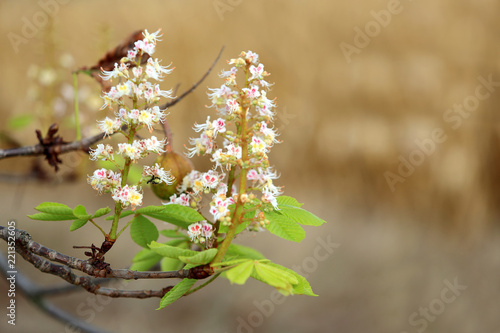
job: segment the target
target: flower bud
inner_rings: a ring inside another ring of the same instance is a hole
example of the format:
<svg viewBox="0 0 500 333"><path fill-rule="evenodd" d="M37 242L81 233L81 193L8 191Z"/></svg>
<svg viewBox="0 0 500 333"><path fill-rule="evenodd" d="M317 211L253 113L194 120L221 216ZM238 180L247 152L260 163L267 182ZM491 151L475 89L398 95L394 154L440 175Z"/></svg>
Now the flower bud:
<svg viewBox="0 0 500 333"><path fill-rule="evenodd" d="M163 154L157 159L155 163L159 163L161 167L165 170L170 170L171 174L175 178L174 182L170 186L164 183L152 185L152 190L160 199L164 200L168 200L171 196L177 192L176 189L179 184L187 174L193 170L193 166L190 160L186 157L180 154L173 152L168 152Z"/></svg>

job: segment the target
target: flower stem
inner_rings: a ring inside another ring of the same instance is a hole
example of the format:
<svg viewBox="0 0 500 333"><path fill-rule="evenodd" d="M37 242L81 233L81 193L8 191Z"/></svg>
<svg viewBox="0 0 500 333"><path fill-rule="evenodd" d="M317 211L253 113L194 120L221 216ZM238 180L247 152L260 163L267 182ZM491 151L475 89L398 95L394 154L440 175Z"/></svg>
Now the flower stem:
<svg viewBox="0 0 500 333"><path fill-rule="evenodd" d="M119 219L122 209L123 209L120 202L115 202L115 212L114 217L109 235L108 236L109 239L111 240L115 240L117 237L117 231Z"/></svg>
<svg viewBox="0 0 500 333"><path fill-rule="evenodd" d="M130 225L134 220L135 219L131 219L118 233L116 237L117 239L121 234L122 232L126 230L129 225L130 227ZM133 216L135 217L138 215Z"/></svg>
<svg viewBox="0 0 500 333"><path fill-rule="evenodd" d="M221 273L217 273L209 279L209 280L202 284L197 287L193 288L192 288L185 293L184 296L186 296L195 292L206 286L215 280L220 274Z"/></svg>
<svg viewBox="0 0 500 333"><path fill-rule="evenodd" d="M213 263L218 263L222 261L236 233L236 229L241 222L244 214L244 203L241 199L243 194L247 192L247 175L248 169L242 168L240 175L240 182L239 186L238 199L235 204L234 212L231 220L231 224L225 238L221 244L217 253L212 262ZM241 125L237 132L241 135L240 147L242 148L242 160L243 162L247 161L249 157L248 144L248 138L246 134L247 130L247 119L248 107L242 111L241 120Z"/></svg>
<svg viewBox="0 0 500 333"><path fill-rule="evenodd" d="M115 212L114 217L109 235L108 235L110 240L115 240L122 233L124 229L123 229L117 234L119 219L121 213L123 209L121 204L118 200L115 204ZM121 172L122 176L121 187L124 187L127 183L128 176L130 169L132 161L129 157L125 158L124 166ZM130 129L128 136L128 144L132 144L137 128L133 126Z"/></svg>
<svg viewBox="0 0 500 333"><path fill-rule="evenodd" d="M79 113L78 92L78 88L77 71L73 72L74 100L74 113L75 119L76 139L77 141L81 140L81 133L79 117Z"/></svg>
<svg viewBox="0 0 500 333"><path fill-rule="evenodd" d="M103 235L106 236L106 234L102 228L95 222L94 223L93 219L90 219L89 221L100 230Z"/></svg>

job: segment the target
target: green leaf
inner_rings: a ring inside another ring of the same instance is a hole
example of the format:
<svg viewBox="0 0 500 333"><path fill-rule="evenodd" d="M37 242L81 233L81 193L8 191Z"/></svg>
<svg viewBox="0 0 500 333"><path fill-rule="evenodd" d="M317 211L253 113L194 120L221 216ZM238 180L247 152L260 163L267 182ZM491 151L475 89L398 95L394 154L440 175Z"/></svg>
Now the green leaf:
<svg viewBox="0 0 500 333"><path fill-rule="evenodd" d="M158 243L154 241L149 244L150 249L163 257L167 257L175 259L177 259L181 256L188 257L192 257L198 254L199 252L168 245L164 244Z"/></svg>
<svg viewBox="0 0 500 333"><path fill-rule="evenodd" d="M217 252L217 249L213 248L211 249L199 252L196 254L192 256L178 256L179 260L187 264L200 265L206 264L210 262L215 256Z"/></svg>
<svg viewBox="0 0 500 333"><path fill-rule="evenodd" d="M80 219L87 219L91 218L91 215L88 215L86 211L86 208L82 205L77 205L73 210L73 214Z"/></svg>
<svg viewBox="0 0 500 333"><path fill-rule="evenodd" d="M288 196L279 196L277 199L278 206L282 206L280 205L287 206L291 206L300 208L303 204L298 202L295 198Z"/></svg>
<svg viewBox="0 0 500 333"><path fill-rule="evenodd" d="M41 212L50 214L55 215L67 215L65 216L73 215L73 211L71 208L64 204L51 202L45 202L40 204L35 208L35 209Z"/></svg>
<svg viewBox="0 0 500 333"><path fill-rule="evenodd" d="M293 285L299 282L297 278L292 274L286 271L270 265L266 263L255 262L254 267L255 268L251 276L259 280L276 288L285 294L289 294L293 292Z"/></svg>
<svg viewBox="0 0 500 333"><path fill-rule="evenodd" d="M145 248L137 253L133 259L132 261L133 263L130 268L132 270L141 271L145 271L149 269L162 259L162 257L153 251L149 249Z"/></svg>
<svg viewBox="0 0 500 333"><path fill-rule="evenodd" d="M268 212L264 214L270 223L266 227L271 233L277 236L291 241L298 242L302 241L305 237L305 232L303 228L295 222L287 217L279 213L273 212Z"/></svg>
<svg viewBox="0 0 500 333"><path fill-rule="evenodd" d="M232 268L227 271L226 272L226 276L230 281L232 283L243 285L250 276L254 269L254 261L252 260L248 260Z"/></svg>
<svg viewBox="0 0 500 333"><path fill-rule="evenodd" d="M101 208L96 211L93 215L92 218L98 218L109 213L110 213L111 209L108 207L104 207L106 208Z"/></svg>
<svg viewBox="0 0 500 333"><path fill-rule="evenodd" d="M141 215L139 215L134 218L130 227L130 234L132 239L139 245L147 249L148 244L153 241L157 240L159 236L159 233L155 225L149 220Z"/></svg>
<svg viewBox="0 0 500 333"><path fill-rule="evenodd" d="M298 281L298 283L293 285L293 290L292 294L298 295L319 296L315 294L314 293L310 285L306 279L304 277L292 270L283 266L270 262L268 265L278 268L291 274L295 276Z"/></svg>
<svg viewBox="0 0 500 333"><path fill-rule="evenodd" d="M28 217L35 220L50 221L57 221L70 220L74 220L75 218L74 214L68 215L55 215L47 213L35 213L37 214L28 215Z"/></svg>
<svg viewBox="0 0 500 333"><path fill-rule="evenodd" d="M177 247L183 249L188 249L188 244L189 246L188 240L183 238L176 238L178 239L173 239L163 243L164 244L174 247Z"/></svg>
<svg viewBox="0 0 500 333"><path fill-rule="evenodd" d="M303 225L320 226L326 222L313 214L303 209L289 206L281 207L279 212L291 220L295 222Z"/></svg>
<svg viewBox="0 0 500 333"><path fill-rule="evenodd" d="M136 213L141 214L153 213L161 211L165 209L165 207L164 205L160 206L157 206L152 205L148 206L142 207L137 210L136 209Z"/></svg>
<svg viewBox="0 0 500 333"><path fill-rule="evenodd" d="M157 310L161 309L172 303L181 297L195 284L196 280L194 279L183 279L183 280L176 284L169 292L164 295Z"/></svg>
<svg viewBox="0 0 500 333"><path fill-rule="evenodd" d="M128 216L135 214L135 212L130 210L126 210L128 211L122 211L119 217L119 219L121 219ZM114 219L114 215L113 215L106 217L105 220L112 220Z"/></svg>
<svg viewBox="0 0 500 333"><path fill-rule="evenodd" d="M245 262L249 260L250 259L235 259L233 260L228 260L223 262L210 264L212 265L211 266L217 267L220 266L220 267L224 266L226 267L238 265Z"/></svg>
<svg viewBox="0 0 500 333"><path fill-rule="evenodd" d="M88 217L87 219L83 218L85 219L77 219L72 223L70 227L70 231L73 231L78 229L82 227L88 222Z"/></svg>
<svg viewBox="0 0 500 333"><path fill-rule="evenodd" d="M160 233L161 234L164 236L171 238L182 238L189 239L189 237L179 231L170 229L165 229L167 230L161 230Z"/></svg>
<svg viewBox="0 0 500 333"><path fill-rule="evenodd" d="M230 244L228 249L226 253L226 257L243 258L254 259L258 260L259 259L265 259L265 257L258 251L252 248L245 246L237 244Z"/></svg>
<svg viewBox="0 0 500 333"><path fill-rule="evenodd" d="M8 127L13 130L20 129L28 125L35 119L34 114L21 114L23 115L18 115L10 117L8 121Z"/></svg>
<svg viewBox="0 0 500 333"><path fill-rule="evenodd" d="M142 213L142 214L161 220L180 227L186 229L192 223L204 220L204 217L195 210L195 209L188 207L176 204L170 204L162 207L163 209L156 211L149 212L147 211Z"/></svg>
<svg viewBox="0 0 500 333"><path fill-rule="evenodd" d="M164 271L176 271L183 267L183 263L179 260L166 257L162 257L161 262L161 270Z"/></svg>
<svg viewBox="0 0 500 333"><path fill-rule="evenodd" d="M300 208L303 204L297 202L297 200L291 197L285 196L281 196L277 198L279 210L274 211L275 213L279 213L287 217L293 221L300 224L304 225L319 226L327 222L313 214L301 208Z"/></svg>

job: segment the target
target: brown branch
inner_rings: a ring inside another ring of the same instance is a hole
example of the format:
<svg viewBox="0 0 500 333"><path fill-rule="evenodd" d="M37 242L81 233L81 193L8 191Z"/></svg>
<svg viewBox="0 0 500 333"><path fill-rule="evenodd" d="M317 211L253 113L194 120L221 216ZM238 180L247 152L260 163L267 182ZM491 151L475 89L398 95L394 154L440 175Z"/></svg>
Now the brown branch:
<svg viewBox="0 0 500 333"><path fill-rule="evenodd" d="M69 152L73 151L82 150L87 152L90 146L95 143L103 139L105 132L97 134L91 137L85 138L79 141L75 141L52 146L51 149L56 150L60 154ZM0 159L11 157L20 156L32 156L45 155L46 151L44 146L40 144L30 146L25 146L16 148L8 149L0 149Z"/></svg>
<svg viewBox="0 0 500 333"><path fill-rule="evenodd" d="M124 290L101 287L92 276L99 276L107 278L136 279L185 278L198 279L203 279L209 276L213 275L213 270L207 265L195 267L188 270L182 270L167 272L138 272L125 269L107 270L100 270L93 267L88 261L68 256L46 247L32 240L30 235L25 230L15 229L8 230L6 227L0 226L0 237L7 242L9 235L15 234L16 251L27 261L42 272L58 276L71 284L79 286L92 293L112 297L144 298L157 297L162 297L173 287L171 286L158 290ZM76 269L91 276L79 276L74 274L70 269ZM50 262L54 261L65 265L60 265Z"/></svg>
<svg viewBox="0 0 500 333"><path fill-rule="evenodd" d="M165 110L165 109L174 105L184 98L186 96L192 92L202 83L212 70L215 65L218 61L225 47L223 46L219 52L219 53L214 61L210 67L207 71L201 78L198 82L196 82L193 86L178 97L171 101L166 103L162 106L161 105L160 109Z"/></svg>

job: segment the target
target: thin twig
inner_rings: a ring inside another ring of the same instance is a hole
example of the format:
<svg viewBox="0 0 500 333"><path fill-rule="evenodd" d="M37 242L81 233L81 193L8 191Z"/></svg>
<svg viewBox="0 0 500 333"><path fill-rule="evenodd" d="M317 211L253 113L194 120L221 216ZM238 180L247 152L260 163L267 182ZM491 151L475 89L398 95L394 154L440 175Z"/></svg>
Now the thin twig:
<svg viewBox="0 0 500 333"><path fill-rule="evenodd" d="M90 146L95 143L102 140L105 136L104 132L85 139L56 145L50 148L56 153L59 154L67 153L73 151L81 150L87 152ZM47 153L46 149L43 145L37 144L38 145L18 147L10 149L0 149L0 159L19 156L33 156L44 155ZM215 60L207 71L198 82L197 82L189 89L173 100L164 104L164 105L160 107L163 110L176 104L193 91L202 83L212 70L215 65L218 61L224 49L224 45Z"/></svg>
<svg viewBox="0 0 500 333"><path fill-rule="evenodd" d="M95 135L91 137L85 138L79 141L75 141L67 143L65 143L55 146L59 154L65 153L78 150L88 151L89 147L93 144L103 139L105 134L104 132ZM25 146L16 148L8 149L0 149L0 159L11 157L22 156L31 156L44 155L45 153L44 146L39 144L31 146Z"/></svg>
<svg viewBox="0 0 500 333"><path fill-rule="evenodd" d="M218 61L225 47L223 46L219 52L219 53L214 61L210 67L207 71L201 78L199 81L194 84L193 85L190 89L186 91L178 97L171 101L166 103L162 106L161 105L160 109L165 110L165 109L174 105L184 98L186 96L196 89L204 80L209 74L212 70L215 65Z"/></svg>

